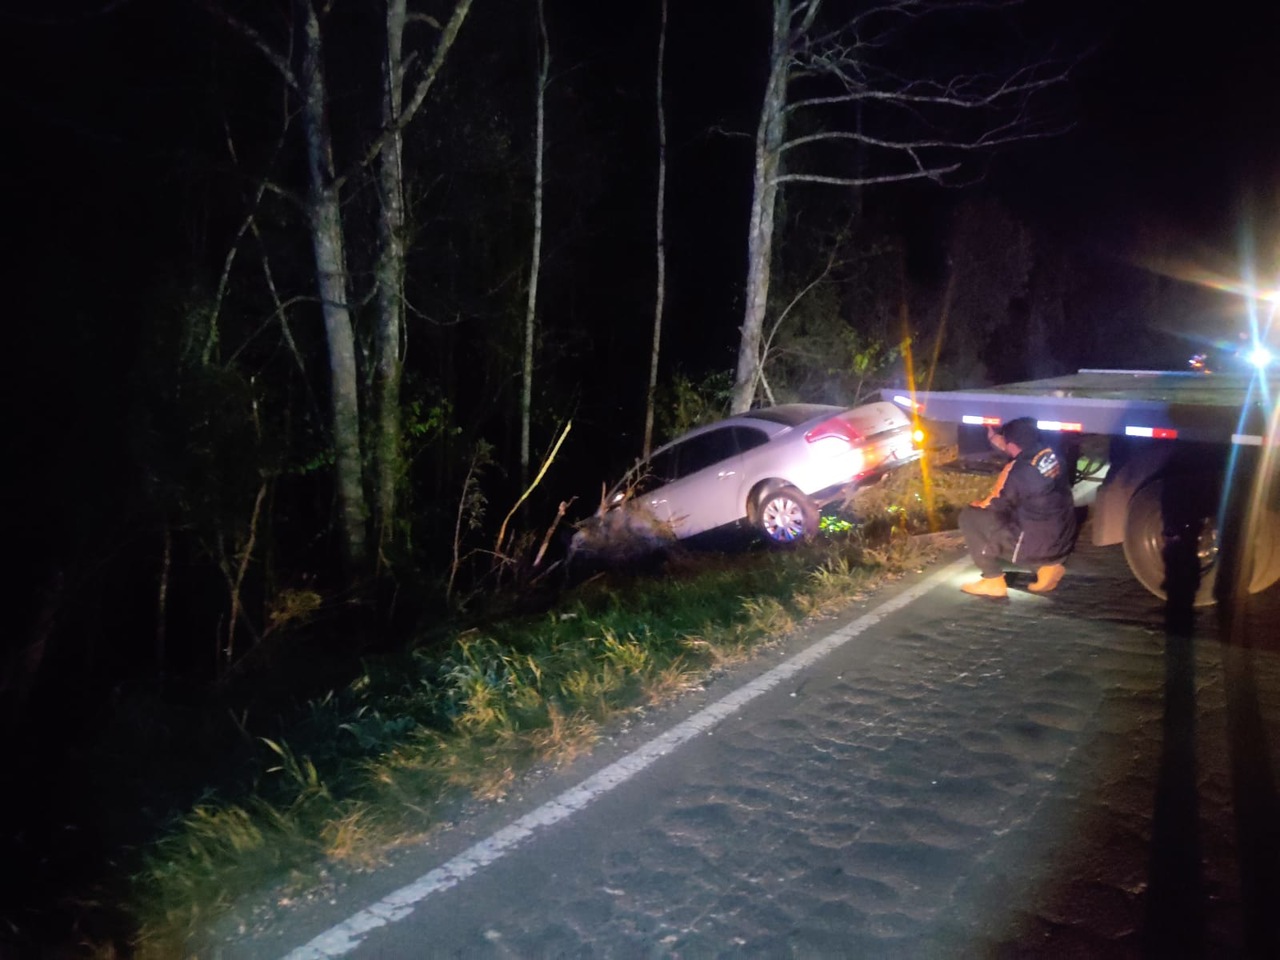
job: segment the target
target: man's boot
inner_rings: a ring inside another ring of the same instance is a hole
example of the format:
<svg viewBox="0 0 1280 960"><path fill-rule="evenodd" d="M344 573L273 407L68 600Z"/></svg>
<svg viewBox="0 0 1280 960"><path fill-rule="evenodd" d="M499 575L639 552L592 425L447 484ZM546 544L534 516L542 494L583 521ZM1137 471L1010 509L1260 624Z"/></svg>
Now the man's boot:
<svg viewBox="0 0 1280 960"><path fill-rule="evenodd" d="M984 577L976 581L962 585L961 590L967 594L996 598L1003 598L1007 596L1007 587L1004 575L989 578Z"/></svg>
<svg viewBox="0 0 1280 960"><path fill-rule="evenodd" d="M1036 580L1028 586L1028 590L1034 593L1046 593L1054 590L1065 574L1065 567L1061 564L1044 565L1038 568Z"/></svg>

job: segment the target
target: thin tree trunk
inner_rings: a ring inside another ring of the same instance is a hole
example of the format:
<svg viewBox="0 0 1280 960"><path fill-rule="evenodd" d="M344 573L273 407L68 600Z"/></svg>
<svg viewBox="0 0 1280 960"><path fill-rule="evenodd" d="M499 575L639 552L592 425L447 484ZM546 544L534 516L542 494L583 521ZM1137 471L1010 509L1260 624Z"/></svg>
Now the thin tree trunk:
<svg viewBox="0 0 1280 960"><path fill-rule="evenodd" d="M157 675L163 687L166 670L167 646L168 593L172 563L172 529L166 520L163 531L161 563L158 580L155 641L155 653Z"/></svg>
<svg viewBox="0 0 1280 960"><path fill-rule="evenodd" d="M328 102L323 70L321 28L312 0L293 0L294 26L301 31L302 75L295 74L290 57L280 53L251 25L229 14L212 0L196 0L259 51L300 99L309 178L306 203L329 353L336 495L345 558L352 573L367 568L368 505L364 488L357 360L349 299L340 203L341 187L347 175L337 178L327 120ZM386 82L383 130L352 169L361 172L386 152L393 155L380 161L379 177L386 200L392 207L382 226L386 231L376 273L381 313L376 333L379 395L375 400L378 419L372 451L378 467L375 477L380 537L385 536L396 508L396 492L403 475L399 459L400 410L399 399L404 324L404 219L402 189L403 131L427 97L469 12L473 0L458 0L448 22L441 28L435 52L416 83L407 103L402 105L403 84L402 39L407 16L405 0L388 0ZM207 351L212 351L217 339L210 339Z"/></svg>
<svg viewBox="0 0 1280 960"><path fill-rule="evenodd" d="M396 505L402 480L400 391L403 365L405 252L405 214L403 196L403 136L399 124L403 95L403 40L407 14L407 0L388 0L386 23L387 46L384 67L383 128L394 132L378 156L382 211L379 223L381 247L376 276L378 311L376 335L377 377L377 434L375 442L378 563L394 531Z"/></svg>
<svg viewBox="0 0 1280 960"><path fill-rule="evenodd" d="M661 14L656 73L656 105L658 136L658 180L656 206L656 295L650 370L647 394L642 457L647 458L651 452L653 432L661 336L665 297L665 193L667 169L666 162L666 128L663 83L668 12L668 0L661 0Z"/></svg>
<svg viewBox="0 0 1280 960"><path fill-rule="evenodd" d="M227 639L224 651L224 660L228 667L233 663L236 626L243 613L242 597L244 580L256 545L259 520L261 516L263 502L268 490L268 483L264 480L260 485L255 500L250 520L247 541L238 559L234 578L230 577L230 570L224 571L227 576L230 595L230 606Z"/></svg>
<svg viewBox="0 0 1280 960"><path fill-rule="evenodd" d="M768 297L777 189L777 177L785 131L785 114L790 56L790 0L774 0L770 67L756 139L753 195L748 238L748 271L736 377L731 400L731 412L739 413L750 409L758 385L760 372L760 349Z"/></svg>
<svg viewBox="0 0 1280 960"><path fill-rule="evenodd" d="M304 25L303 115L309 175L308 212L330 363L332 420L338 505L346 560L354 571L367 566L366 526L368 515L362 479L357 367L354 338L347 289L347 274L339 197L335 182L331 137L327 123L327 93L323 74L320 25L311 0L301 0Z"/></svg>
<svg viewBox="0 0 1280 960"><path fill-rule="evenodd" d="M550 56L545 20L543 0L538 0L537 9L539 36L539 68L536 103L536 129L533 244L525 323L522 393L520 406L521 426L520 464L522 483L528 480L530 460L530 429L532 398L533 356L534 352L537 296L542 238L543 194L543 170L545 147L545 93L548 80Z"/></svg>

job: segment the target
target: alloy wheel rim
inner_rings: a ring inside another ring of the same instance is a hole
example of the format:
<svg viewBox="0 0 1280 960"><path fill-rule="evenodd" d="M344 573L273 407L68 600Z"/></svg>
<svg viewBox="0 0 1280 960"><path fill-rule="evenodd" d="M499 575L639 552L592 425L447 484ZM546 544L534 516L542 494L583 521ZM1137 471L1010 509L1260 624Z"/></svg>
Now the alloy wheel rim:
<svg viewBox="0 0 1280 960"><path fill-rule="evenodd" d="M770 538L782 542L790 542L800 538L804 532L804 514L800 504L790 497L775 497L767 503L763 512L763 525Z"/></svg>

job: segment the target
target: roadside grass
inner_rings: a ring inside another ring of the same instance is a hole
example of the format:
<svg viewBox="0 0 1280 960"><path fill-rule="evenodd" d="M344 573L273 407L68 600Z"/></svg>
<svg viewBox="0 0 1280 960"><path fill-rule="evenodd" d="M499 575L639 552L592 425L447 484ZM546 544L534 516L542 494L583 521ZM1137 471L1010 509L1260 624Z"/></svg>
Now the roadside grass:
<svg viewBox="0 0 1280 960"><path fill-rule="evenodd" d="M144 959L203 955L217 923L268 891L278 904L339 873L372 868L444 818L460 801L501 799L524 773L539 765L562 766L590 751L606 725L634 711L669 701L810 618L834 615L890 577L932 561L939 545L921 533L952 527L959 507L986 492L990 478L934 472L928 496L922 468L911 466L845 503L844 521L814 543L789 551L749 550L729 556L672 551L658 568L644 575L598 575L570 590L547 612L470 627L406 650L366 661L354 681L309 703L305 718L284 737L259 737L261 770L241 789L215 788L147 848L126 895L126 909L139 931L133 954Z"/></svg>

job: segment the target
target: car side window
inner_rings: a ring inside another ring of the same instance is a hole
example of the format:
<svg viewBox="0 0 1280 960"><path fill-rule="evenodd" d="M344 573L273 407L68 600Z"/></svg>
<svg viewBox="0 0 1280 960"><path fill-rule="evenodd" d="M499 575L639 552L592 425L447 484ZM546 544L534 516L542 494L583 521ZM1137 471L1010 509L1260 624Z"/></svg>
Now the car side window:
<svg viewBox="0 0 1280 960"><path fill-rule="evenodd" d="M746 426L733 426L710 431L676 444L653 455L648 462L637 468L631 490L634 495L642 495L658 487L690 475L745 451L764 444L769 440L767 432Z"/></svg>
<svg viewBox="0 0 1280 960"><path fill-rule="evenodd" d="M770 436L764 431L750 426L736 426L731 428L734 434L737 447L739 452L746 452L768 442Z"/></svg>
<svg viewBox="0 0 1280 960"><path fill-rule="evenodd" d="M678 477L685 477L736 455L739 451L736 434L732 428L724 428L703 433L680 444L675 449L679 449Z"/></svg>
<svg viewBox="0 0 1280 960"><path fill-rule="evenodd" d="M679 467L682 445L677 445L654 454L642 471L643 475L649 488L670 482L680 476Z"/></svg>

